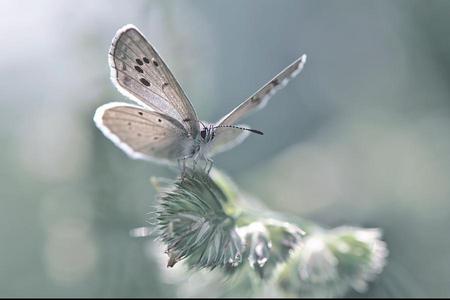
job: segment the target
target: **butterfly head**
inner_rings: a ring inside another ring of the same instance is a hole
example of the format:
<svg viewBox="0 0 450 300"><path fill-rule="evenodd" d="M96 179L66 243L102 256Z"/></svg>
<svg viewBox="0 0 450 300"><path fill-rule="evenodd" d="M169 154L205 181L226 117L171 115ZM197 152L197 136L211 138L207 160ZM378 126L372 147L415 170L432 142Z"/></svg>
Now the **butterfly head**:
<svg viewBox="0 0 450 300"><path fill-rule="evenodd" d="M207 143L213 140L215 135L215 129L214 125L206 125L202 123L201 122L202 128L202 129L200 132L200 136L203 142L206 143Z"/></svg>

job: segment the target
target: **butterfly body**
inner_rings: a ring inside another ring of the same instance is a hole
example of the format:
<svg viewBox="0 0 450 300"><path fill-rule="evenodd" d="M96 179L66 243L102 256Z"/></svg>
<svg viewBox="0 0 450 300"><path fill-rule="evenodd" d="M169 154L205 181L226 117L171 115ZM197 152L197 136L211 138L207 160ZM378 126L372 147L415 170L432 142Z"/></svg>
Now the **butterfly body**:
<svg viewBox="0 0 450 300"><path fill-rule="evenodd" d="M240 105L216 123L200 122L191 103L163 60L138 29L132 25L127 25L117 31L113 40L109 54L109 60L112 81L120 92L139 105L116 102L106 104L99 107L96 111L94 118L96 125L107 137L132 158L150 160L158 162L172 164L190 158L196 163L200 158L212 164L211 156L231 148L242 142L250 132L263 134L256 130L250 129L245 125L235 125L237 121L247 114L264 106L275 91L286 84L288 80L300 72L306 60L306 55L302 56L285 69L273 79Z"/></svg>
<svg viewBox="0 0 450 300"><path fill-rule="evenodd" d="M198 139L199 141L199 145L196 152L194 156L194 161L196 161L200 158L212 163L212 161L210 158L212 155L211 150L210 150L213 145L215 136L215 132L216 128L215 128L214 124L209 124L206 122L202 121L200 125L202 127L201 128Z"/></svg>
<svg viewBox="0 0 450 300"><path fill-rule="evenodd" d="M212 161L210 158L212 155L210 150L215 136L215 129L214 124L208 124L207 122L201 121L199 125L200 126L200 130L197 136L193 138L193 142L188 155L182 157L183 161L185 159L192 158L195 165L198 160L202 159L212 163Z"/></svg>

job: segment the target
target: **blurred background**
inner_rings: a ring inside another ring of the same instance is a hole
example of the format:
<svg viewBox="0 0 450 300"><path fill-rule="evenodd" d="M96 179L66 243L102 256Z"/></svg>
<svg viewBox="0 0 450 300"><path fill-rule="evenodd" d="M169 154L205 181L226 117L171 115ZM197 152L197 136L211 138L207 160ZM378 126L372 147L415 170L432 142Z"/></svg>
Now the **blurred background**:
<svg viewBox="0 0 450 300"><path fill-rule="evenodd" d="M1 71L0 80L0 296L79 297L157 297L184 296L177 286L167 278L164 262L154 255L155 243L148 239L129 237L129 229L145 225L154 201L155 190L148 181L151 176L175 177L175 173L162 166L130 159L101 134L92 121L95 108L109 101L126 101L110 82L107 53L116 30L128 23L135 24L148 38L170 67L203 120L216 121L304 52L309 56L302 74L276 95L266 108L246 119L245 123L264 132L264 136L251 136L242 145L215 158L215 164L233 178L243 190L258 197L273 210L292 213L328 227L345 225L382 228L390 253L387 267L364 296L450 296L450 186L448 180L450 171L450 1L105 1L8 0L0 2Z"/></svg>

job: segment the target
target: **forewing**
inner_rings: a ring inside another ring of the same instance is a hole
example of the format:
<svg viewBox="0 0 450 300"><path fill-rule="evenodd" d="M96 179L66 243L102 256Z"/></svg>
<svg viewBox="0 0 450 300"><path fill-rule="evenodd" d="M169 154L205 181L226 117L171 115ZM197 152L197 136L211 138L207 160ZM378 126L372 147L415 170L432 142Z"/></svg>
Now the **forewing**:
<svg viewBox="0 0 450 300"><path fill-rule="evenodd" d="M300 73L306 61L306 55L304 54L287 67L250 97L215 124L218 125L232 125L248 114L265 106L270 98L275 94L275 92L287 85L290 80Z"/></svg>
<svg viewBox="0 0 450 300"><path fill-rule="evenodd" d="M245 130L229 127L223 128L219 128L221 127L215 129L214 135L214 139L210 143L208 151L208 155L212 156L216 154L230 149L236 146L241 143L247 138L250 132ZM246 125L236 125L239 127L246 128L250 128Z"/></svg>
<svg viewBox="0 0 450 300"><path fill-rule="evenodd" d="M172 162L188 153L193 141L189 136L185 128L176 120L163 114L125 103L108 103L98 108L95 113L94 120L98 128L121 149L131 157L137 159L151 160L168 163Z"/></svg>
<svg viewBox="0 0 450 300"><path fill-rule="evenodd" d="M149 107L156 111L167 115L177 120L186 127L187 131L195 136L199 129L195 110L182 89L162 59L137 28L132 25L126 25L117 32L113 40L109 54L111 71L111 78L120 92L138 103Z"/></svg>

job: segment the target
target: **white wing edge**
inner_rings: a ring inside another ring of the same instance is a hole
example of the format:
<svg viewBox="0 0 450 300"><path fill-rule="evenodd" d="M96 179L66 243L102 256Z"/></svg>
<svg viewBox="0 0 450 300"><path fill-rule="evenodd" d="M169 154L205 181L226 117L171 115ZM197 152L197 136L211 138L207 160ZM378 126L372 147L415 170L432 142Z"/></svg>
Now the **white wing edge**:
<svg viewBox="0 0 450 300"><path fill-rule="evenodd" d="M110 131L108 127L103 124L103 116L106 110L116 107L123 106L133 107L138 109L145 110L146 108L122 102L111 102L101 106L96 109L93 119L98 129L119 148L127 154L130 158L134 159L138 159L150 161L158 163L167 164L172 164L172 162L167 160L154 158L141 153L135 151L129 146L125 143L121 141L119 137Z"/></svg>
<svg viewBox="0 0 450 300"><path fill-rule="evenodd" d="M280 72L268 82L262 86L253 94L243 102L236 107L230 112L223 117L218 121L214 124L218 125L222 124L228 117L237 111L243 105L248 101L263 88L272 82L272 80L276 78L290 67L295 64L299 63L299 64L296 70L283 80L282 80L278 86L274 88L266 95L262 98L260 104L256 107L254 111L260 110L266 106L268 102L277 91L283 88L287 85L289 81L298 75L302 70L307 59L307 55L303 54Z"/></svg>
<svg viewBox="0 0 450 300"><path fill-rule="evenodd" d="M282 80L277 87L272 88L272 89L268 94L263 97L259 106L257 106L256 110L259 110L265 107L270 99L274 96L274 94L285 87L286 87L290 80L294 78L299 74L300 74L302 70L307 59L307 55L303 54L293 62L289 65L286 67L273 78L259 89L255 94L257 93L263 88L272 82L272 80L276 78L281 74L284 72L293 65L298 64L297 68L287 77Z"/></svg>
<svg viewBox="0 0 450 300"><path fill-rule="evenodd" d="M301 60L301 62L296 70L291 74L290 78L294 78L295 77L302 71L303 67L307 60L307 56L308 55L304 54L298 59L297 58L297 62L299 60Z"/></svg>
<svg viewBox="0 0 450 300"><path fill-rule="evenodd" d="M127 24L119 29L116 33L112 41L110 49L108 53L108 61L110 68L110 78L113 84L118 90L121 94L133 101L152 111L156 111L150 107L138 98L121 86L117 80L118 75L114 61L113 54L114 47L117 41L122 34L129 29L133 29L140 33L141 35L145 37L137 27L132 24Z"/></svg>

